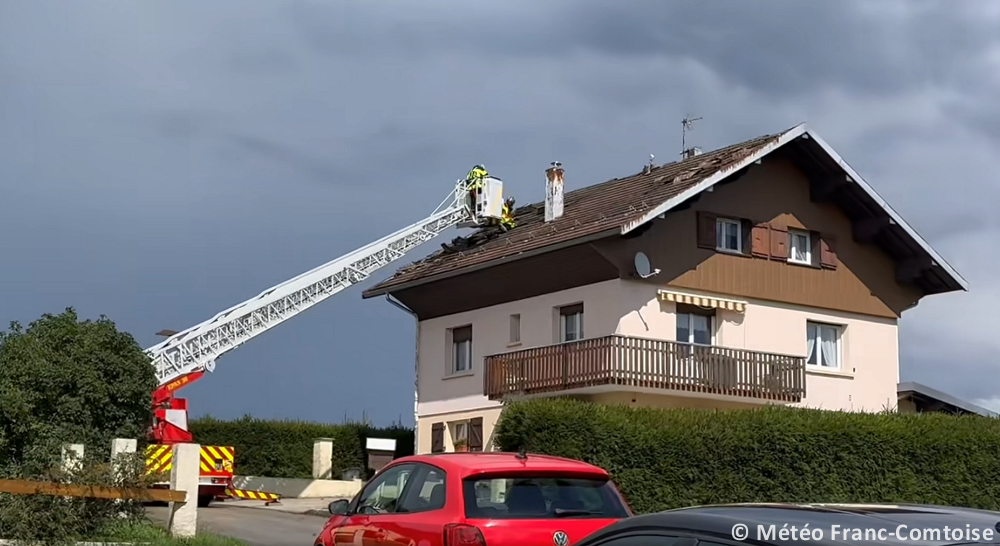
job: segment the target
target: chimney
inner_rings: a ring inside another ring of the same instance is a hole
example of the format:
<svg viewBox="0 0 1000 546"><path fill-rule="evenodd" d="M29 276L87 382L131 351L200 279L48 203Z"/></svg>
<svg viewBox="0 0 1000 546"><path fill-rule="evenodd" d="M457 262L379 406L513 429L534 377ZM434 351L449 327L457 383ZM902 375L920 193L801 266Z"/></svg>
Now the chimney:
<svg viewBox="0 0 1000 546"><path fill-rule="evenodd" d="M546 190L544 218L545 222L550 222L562 216L563 214L563 207L564 187L563 178L564 170L560 161L551 162L551 166L545 171L546 175Z"/></svg>
<svg viewBox="0 0 1000 546"><path fill-rule="evenodd" d="M691 147L684 151L684 158L690 158L701 154L702 152L700 148L696 147Z"/></svg>

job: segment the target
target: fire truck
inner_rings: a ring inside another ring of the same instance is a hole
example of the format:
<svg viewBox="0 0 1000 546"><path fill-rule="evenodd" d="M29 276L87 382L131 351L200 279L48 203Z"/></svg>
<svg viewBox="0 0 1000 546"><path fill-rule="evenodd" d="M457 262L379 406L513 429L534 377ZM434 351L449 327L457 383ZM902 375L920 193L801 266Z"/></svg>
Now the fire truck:
<svg viewBox="0 0 1000 546"><path fill-rule="evenodd" d="M182 331L164 331L165 340L146 350L155 368L158 386L153 395L154 420L146 453L146 473L159 477L153 487L169 487L169 472L171 468L172 444L194 442L188 429L187 400L176 397L177 391L214 371L217 358L246 342L347 288L364 281L377 270L401 258L414 249L452 227L475 228L494 224L501 218L503 202L503 184L501 179L487 175L474 184L467 180L457 180L454 189L428 217L370 244L263 291L256 296L221 312L201 323ZM279 502L279 496L271 493L236 489L233 484L235 452L232 446L202 446L198 498L198 506L207 506L217 498L241 498Z"/></svg>

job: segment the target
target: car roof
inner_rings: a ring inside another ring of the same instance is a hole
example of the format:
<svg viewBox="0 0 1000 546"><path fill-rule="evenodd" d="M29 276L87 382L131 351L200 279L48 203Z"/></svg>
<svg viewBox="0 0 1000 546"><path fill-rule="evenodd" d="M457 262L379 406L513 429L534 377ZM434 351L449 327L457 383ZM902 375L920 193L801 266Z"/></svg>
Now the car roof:
<svg viewBox="0 0 1000 546"><path fill-rule="evenodd" d="M507 452L458 452L456 453L442 453L407 456L392 461L393 465L408 462L419 462L433 465L441 468L447 472L456 472L463 477L478 474L513 471L540 472L561 472L586 474L604 477L609 477L604 469L579 460L547 455L529 453L523 458L519 458L518 454Z"/></svg>
<svg viewBox="0 0 1000 546"><path fill-rule="evenodd" d="M676 509L624 519L603 529L599 534L613 534L646 528L683 530L730 538L735 525L741 523L750 527L751 539L756 537L758 525L768 526L774 525L778 530L787 524L802 529L807 522L811 528L822 528L825 534L822 539L808 542L830 545L858 543L841 536L831 537L832 525L853 529L885 528L892 532L902 523L910 528L933 529L970 525L978 530L993 529L993 539L981 542L1000 543L1000 512L954 507L913 504L838 504L778 503L744 503L700 506ZM961 540L943 540L939 541L913 540L904 538L903 542L889 538L882 543L889 544L928 545L953 544ZM793 542L775 538L769 542Z"/></svg>

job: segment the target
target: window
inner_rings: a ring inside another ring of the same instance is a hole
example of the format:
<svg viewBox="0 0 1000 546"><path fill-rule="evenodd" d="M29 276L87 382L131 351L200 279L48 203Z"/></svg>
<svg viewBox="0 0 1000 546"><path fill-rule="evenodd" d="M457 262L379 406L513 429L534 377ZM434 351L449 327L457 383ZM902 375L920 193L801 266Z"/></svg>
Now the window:
<svg viewBox="0 0 1000 546"><path fill-rule="evenodd" d="M520 314L512 314L509 318L509 343L511 344L520 343Z"/></svg>
<svg viewBox="0 0 1000 546"><path fill-rule="evenodd" d="M398 501L414 468L413 464L402 464L390 467L384 470L364 488L359 497L358 505L354 512L359 514L376 515L394 512Z"/></svg>
<svg viewBox="0 0 1000 546"><path fill-rule="evenodd" d="M531 476L511 475L502 477L470 478L463 481L463 492L466 517L478 519L541 519L569 517L580 518L623 518L629 515L613 485L606 479L537 475Z"/></svg>
<svg viewBox="0 0 1000 546"><path fill-rule="evenodd" d="M716 248L719 250L737 252L742 252L742 243L741 222L732 219L724 218L717 218L716 223Z"/></svg>
<svg viewBox="0 0 1000 546"><path fill-rule="evenodd" d="M461 373L471 371L472 367L472 327L470 325L452 329L452 373Z"/></svg>
<svg viewBox="0 0 1000 546"><path fill-rule="evenodd" d="M457 422L453 424L452 434L452 438L453 444L460 442L468 443L468 422L463 421L461 422Z"/></svg>
<svg viewBox="0 0 1000 546"><path fill-rule="evenodd" d="M839 369L841 364L840 337L841 330L838 326L809 322L807 322L807 364L826 368Z"/></svg>
<svg viewBox="0 0 1000 546"><path fill-rule="evenodd" d="M418 464L406 496L396 509L397 513L415 513L441 509L445 507L446 489L446 474L442 469L424 464Z"/></svg>
<svg viewBox="0 0 1000 546"><path fill-rule="evenodd" d="M583 303L560 308L559 312L560 316L560 342L567 342L579 340L584 337L583 308Z"/></svg>
<svg viewBox="0 0 1000 546"><path fill-rule="evenodd" d="M807 231L788 229L789 239L789 246L788 261L794 263L812 265L812 245L810 233Z"/></svg>
<svg viewBox="0 0 1000 546"><path fill-rule="evenodd" d="M694 539L689 537L680 537L672 535L658 534L657 531L639 531L641 532L618 535L598 543L601 546L693 546L698 542Z"/></svg>

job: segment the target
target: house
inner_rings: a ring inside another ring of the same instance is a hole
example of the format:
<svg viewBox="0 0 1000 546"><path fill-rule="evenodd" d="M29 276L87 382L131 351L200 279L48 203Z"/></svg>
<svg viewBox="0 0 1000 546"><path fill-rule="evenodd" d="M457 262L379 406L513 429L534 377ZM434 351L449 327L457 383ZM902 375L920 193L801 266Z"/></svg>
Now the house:
<svg viewBox="0 0 1000 546"><path fill-rule="evenodd" d="M898 402L897 406L899 412L904 413L940 412L958 415L980 415L988 417L998 417L997 413L977 405L964 401L932 388L915 382L907 382L898 384L897 391Z"/></svg>
<svg viewBox="0 0 1000 546"><path fill-rule="evenodd" d="M896 405L898 376L897 320L927 295L967 290L966 282L818 135L804 125L659 166L646 166L640 173L563 193L563 169L555 164L546 171L546 201L517 209L517 228L466 252L431 255L364 292L365 299L382 295L417 317L417 385L416 422L418 452L451 450L458 438L472 450L487 448L504 398L531 396L569 396L597 402L643 406L745 408L774 404L857 411L878 411Z"/></svg>

